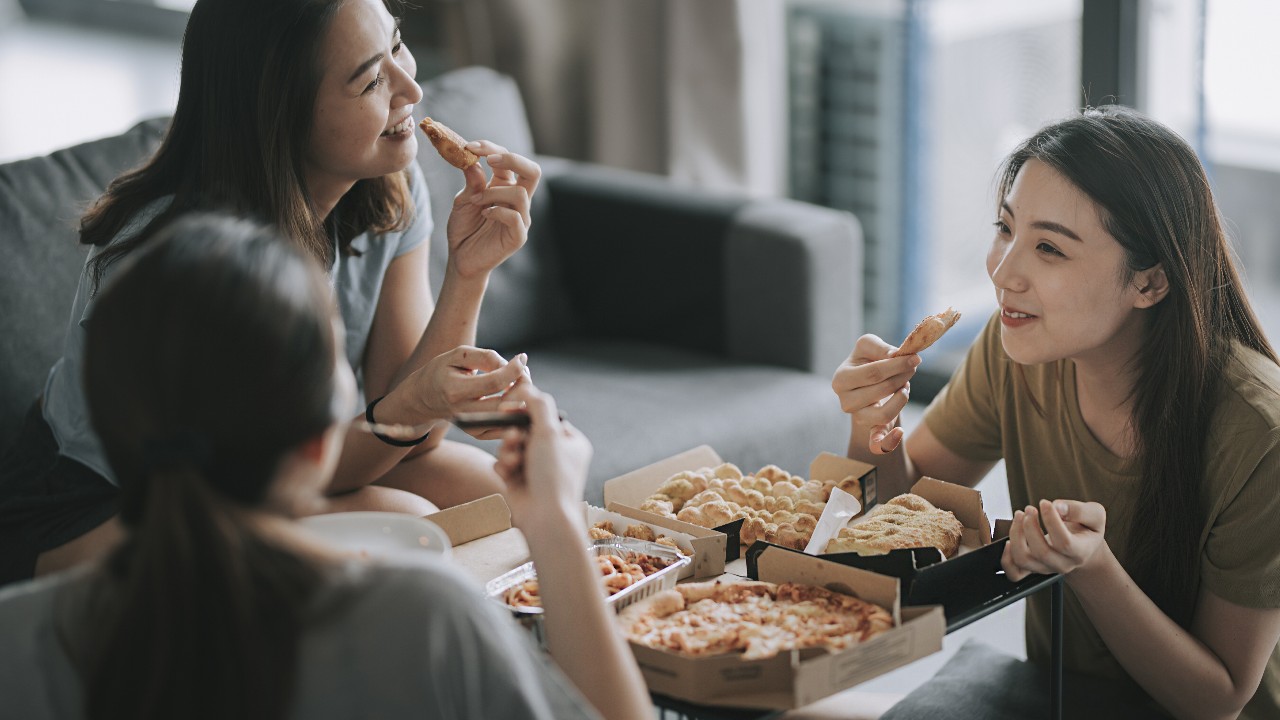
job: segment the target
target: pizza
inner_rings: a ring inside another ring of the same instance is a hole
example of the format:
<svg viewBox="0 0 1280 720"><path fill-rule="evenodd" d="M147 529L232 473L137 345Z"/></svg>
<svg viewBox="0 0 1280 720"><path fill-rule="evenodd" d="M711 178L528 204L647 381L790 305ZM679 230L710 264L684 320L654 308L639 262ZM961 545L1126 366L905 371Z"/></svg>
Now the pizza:
<svg viewBox="0 0 1280 720"><path fill-rule="evenodd" d="M836 537L828 542L824 553L853 552L862 555L879 555L897 549L920 547L937 547L947 559L958 552L964 526L952 512L939 509L920 496L908 493L893 498L874 508L852 525L840 529Z"/></svg>
<svg viewBox="0 0 1280 720"><path fill-rule="evenodd" d="M625 637L637 644L690 657L701 657L737 653L745 660L769 658L787 650L817 647L838 651L866 641L894 627L893 617L883 608L850 595L808 585L751 581L729 583L714 582L683 584L624 609L619 615Z"/></svg>
<svg viewBox="0 0 1280 720"><path fill-rule="evenodd" d="M419 125L438 153L450 164L460 169L465 169L475 164L479 161L479 156L465 147L467 142L449 127L428 117L424 117Z"/></svg>
<svg viewBox="0 0 1280 720"><path fill-rule="evenodd" d="M941 338L960 318L962 314L949 307L945 311L925 318L911 331L898 349L889 353L889 357L920 353Z"/></svg>
<svg viewBox="0 0 1280 720"><path fill-rule="evenodd" d="M738 467L728 462L713 468L708 467L674 474L640 505L640 509L708 528L715 528L738 519L744 519L739 538L745 545L760 540L800 550L807 546L833 488L839 487L861 499L861 489L856 477L850 476L838 481L807 480L789 473L774 465L768 465L751 475L744 475Z"/></svg>

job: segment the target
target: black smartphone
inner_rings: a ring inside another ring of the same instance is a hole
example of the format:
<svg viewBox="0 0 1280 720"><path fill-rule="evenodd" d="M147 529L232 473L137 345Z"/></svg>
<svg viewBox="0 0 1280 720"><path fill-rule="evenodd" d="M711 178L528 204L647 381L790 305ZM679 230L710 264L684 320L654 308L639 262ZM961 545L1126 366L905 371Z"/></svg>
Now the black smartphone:
<svg viewBox="0 0 1280 720"><path fill-rule="evenodd" d="M513 411L479 412L459 413L452 418L452 423L461 429L504 427L528 427L530 420L528 414L520 409ZM560 411L559 416L561 420L565 420L565 414Z"/></svg>

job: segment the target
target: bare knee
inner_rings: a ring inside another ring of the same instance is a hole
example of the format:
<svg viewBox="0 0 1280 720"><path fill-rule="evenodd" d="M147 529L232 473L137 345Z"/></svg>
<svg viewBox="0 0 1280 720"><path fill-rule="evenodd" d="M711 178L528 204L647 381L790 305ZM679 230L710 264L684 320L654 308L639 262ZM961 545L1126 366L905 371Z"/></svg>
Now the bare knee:
<svg viewBox="0 0 1280 720"><path fill-rule="evenodd" d="M378 486L403 490L427 498L438 507L450 507L503 491L504 485L493 468L494 457L481 449L458 442L445 440L439 447L400 463L375 482Z"/></svg>
<svg viewBox="0 0 1280 720"><path fill-rule="evenodd" d="M421 517L435 512L439 509L424 497L399 489L375 485L371 485L356 490L327 497L321 513L361 511L376 511L405 513Z"/></svg>

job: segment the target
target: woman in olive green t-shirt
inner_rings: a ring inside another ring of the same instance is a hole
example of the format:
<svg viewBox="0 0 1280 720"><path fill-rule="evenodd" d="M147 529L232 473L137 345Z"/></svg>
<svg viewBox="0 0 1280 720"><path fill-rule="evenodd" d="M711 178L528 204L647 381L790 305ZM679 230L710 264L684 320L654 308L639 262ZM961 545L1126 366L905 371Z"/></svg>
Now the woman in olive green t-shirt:
<svg viewBox="0 0 1280 720"><path fill-rule="evenodd" d="M1280 717L1280 493L1280 366L1245 296L1204 170L1192 149L1171 130L1125 107L1102 107L1046 127L1018 147L1004 164L999 184L995 235L986 262L1000 307L962 366L907 439L898 421L920 356L887 357L894 348L874 335L863 335L832 381L843 409L853 417L849 456L878 465L883 496L902 493L922 474L972 486L1003 458L1016 511L1002 565L1014 581L1030 573L1063 573L1067 578L1066 659L1069 670L1135 682L1166 711L1178 717ZM1028 618L1028 656L1042 659L1047 651L1047 608L1033 605Z"/></svg>

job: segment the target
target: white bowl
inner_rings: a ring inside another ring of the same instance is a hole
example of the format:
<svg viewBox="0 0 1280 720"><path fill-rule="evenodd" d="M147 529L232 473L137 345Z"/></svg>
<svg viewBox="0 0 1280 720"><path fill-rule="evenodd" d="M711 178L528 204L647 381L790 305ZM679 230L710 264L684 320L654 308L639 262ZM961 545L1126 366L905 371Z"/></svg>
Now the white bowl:
<svg viewBox="0 0 1280 720"><path fill-rule="evenodd" d="M334 545L352 551L361 557L380 558L409 553L435 552L449 557L452 547L445 532L433 522L416 516L389 512L362 511L327 514L301 518L300 522L310 530Z"/></svg>

